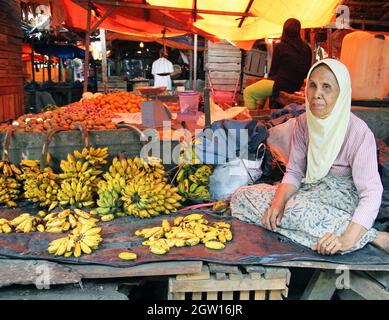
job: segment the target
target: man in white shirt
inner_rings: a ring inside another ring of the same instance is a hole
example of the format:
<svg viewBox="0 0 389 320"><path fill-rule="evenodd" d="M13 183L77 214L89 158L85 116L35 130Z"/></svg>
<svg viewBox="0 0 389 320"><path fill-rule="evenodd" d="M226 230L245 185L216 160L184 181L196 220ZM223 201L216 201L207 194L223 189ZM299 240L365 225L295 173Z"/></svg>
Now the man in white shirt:
<svg viewBox="0 0 389 320"><path fill-rule="evenodd" d="M168 91L172 89L172 84L170 75L174 72L173 64L166 58L168 53L164 53L164 49L160 49L160 58L152 63L152 73L154 76L154 87L166 87Z"/></svg>

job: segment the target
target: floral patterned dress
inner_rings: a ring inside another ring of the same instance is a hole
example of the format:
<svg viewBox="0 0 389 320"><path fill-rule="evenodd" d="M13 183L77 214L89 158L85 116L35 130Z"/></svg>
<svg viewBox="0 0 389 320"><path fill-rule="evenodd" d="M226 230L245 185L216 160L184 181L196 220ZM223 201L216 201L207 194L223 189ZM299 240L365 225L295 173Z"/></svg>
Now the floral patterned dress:
<svg viewBox="0 0 389 320"><path fill-rule="evenodd" d="M288 200L280 226L278 226L277 232L289 238L293 241L310 248L327 232L332 233L337 236L342 235L351 221L353 213L357 206L359 200L357 192L351 176L343 177L327 175L326 177L312 184L302 184L298 191ZM232 215L241 220L263 226L261 220L264 213L270 206L276 190L277 186L262 184L251 186L245 186L238 189L231 197L231 207ZM377 237L377 230L370 228L352 249L348 252L358 250Z"/></svg>

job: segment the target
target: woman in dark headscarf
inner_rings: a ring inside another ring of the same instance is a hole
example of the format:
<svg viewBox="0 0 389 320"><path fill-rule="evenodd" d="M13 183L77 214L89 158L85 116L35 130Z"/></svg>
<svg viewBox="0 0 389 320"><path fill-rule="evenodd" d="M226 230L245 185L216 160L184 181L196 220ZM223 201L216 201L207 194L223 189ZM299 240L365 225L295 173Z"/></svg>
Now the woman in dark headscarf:
<svg viewBox="0 0 389 320"><path fill-rule="evenodd" d="M281 42L275 46L273 54L271 67L268 78L259 81L247 87L244 91L244 101L247 108L252 110L256 109L256 99L263 106L266 98L270 96L278 96L280 91L285 91L289 93L300 90L302 85L311 65L311 61L312 57L310 48L306 42L300 36L301 25L299 20L291 18L284 23Z"/></svg>

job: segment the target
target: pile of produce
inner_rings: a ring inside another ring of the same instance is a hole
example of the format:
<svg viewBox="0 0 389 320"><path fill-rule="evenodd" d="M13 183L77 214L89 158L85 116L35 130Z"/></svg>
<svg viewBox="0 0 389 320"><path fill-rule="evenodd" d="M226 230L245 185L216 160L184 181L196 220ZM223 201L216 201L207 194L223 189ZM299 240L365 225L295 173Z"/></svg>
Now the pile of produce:
<svg viewBox="0 0 389 320"><path fill-rule="evenodd" d="M147 99L125 92L116 92L118 93L100 94L90 99L83 99L82 101L69 105L37 114L26 114L21 116L10 125L6 124L0 125L0 131L3 131L10 126L17 132L43 132L48 131L54 128L60 127L66 130L72 130L76 129L76 125L83 122L89 130L107 130L116 129L116 124L111 120L117 117L117 113L122 113L139 112L141 102Z"/></svg>
<svg viewBox="0 0 389 320"><path fill-rule="evenodd" d="M180 206L181 196L177 194L177 189L169 184L165 170L160 159L150 157L145 161L138 157L131 159L121 158L114 158L112 164L104 175L104 179L100 182L98 190L99 198L97 202L98 208L95 210L102 215L108 215L115 214L119 216L126 215L134 215L143 218L149 218L163 213L168 214L176 211Z"/></svg>
<svg viewBox="0 0 389 320"><path fill-rule="evenodd" d="M10 233L14 231L18 233L26 233L38 231L41 232L60 233L75 229L86 224L95 224L100 220L93 217L90 213L77 209L72 212L70 209L66 209L59 212L55 212L48 214L41 210L38 214L42 217L36 217L28 213L24 213L11 220L8 220L4 218L0 218L0 233Z"/></svg>
<svg viewBox="0 0 389 320"><path fill-rule="evenodd" d="M140 96L136 95L126 92L116 92L114 93L102 94L83 100L81 104L91 106L97 108L102 108L113 113L135 113L141 111L141 102L148 100Z"/></svg>
<svg viewBox="0 0 389 320"><path fill-rule="evenodd" d="M88 254L92 253L92 251L97 249L99 244L103 240L100 234L101 228L92 223L85 224L81 224L76 228L66 237L61 238L54 240L50 243L48 248L48 252L57 256L70 257L72 254L75 257L79 257L83 253Z"/></svg>
<svg viewBox="0 0 389 320"><path fill-rule="evenodd" d="M40 206L45 207L49 207L49 211L55 208L58 204L57 196L60 186L60 179L58 175L49 167L45 167L43 171L40 170L40 165L38 160L22 160L20 164L23 172L21 176L23 180L23 188L24 190L23 197L29 201L33 203L39 203Z"/></svg>
<svg viewBox="0 0 389 320"><path fill-rule="evenodd" d="M94 193L98 190L98 186L102 172L103 174L102 166L108 161L104 160L108 157L108 148L84 148L82 152L75 150L74 156L68 153L67 160L62 160L60 166L63 172L59 176L61 179L61 186L58 192L58 200L62 207L68 205L78 208L85 207L90 207L94 205Z"/></svg>
<svg viewBox="0 0 389 320"><path fill-rule="evenodd" d="M203 201L210 201L210 193L208 188L209 178L212 174L214 168L210 165L198 165L182 164L180 166L175 179L179 192L184 198L188 200Z"/></svg>
<svg viewBox="0 0 389 320"><path fill-rule="evenodd" d="M176 247L193 246L198 245L201 241L207 248L217 250L224 249L227 242L232 240L232 233L230 224L223 222L216 222L211 225L209 225L207 220L203 219L203 214L193 214L183 217L177 217L174 221L172 227L168 221L164 219L161 226L159 226L135 231L135 235L145 237L143 238L148 239L141 244L149 247L151 252L155 254L165 254L170 251L171 248Z"/></svg>
<svg viewBox="0 0 389 320"><path fill-rule="evenodd" d="M16 206L15 200L19 199L20 189L20 184L21 176L22 172L16 165L5 160L1 160L0 163L0 204L4 204L10 207Z"/></svg>

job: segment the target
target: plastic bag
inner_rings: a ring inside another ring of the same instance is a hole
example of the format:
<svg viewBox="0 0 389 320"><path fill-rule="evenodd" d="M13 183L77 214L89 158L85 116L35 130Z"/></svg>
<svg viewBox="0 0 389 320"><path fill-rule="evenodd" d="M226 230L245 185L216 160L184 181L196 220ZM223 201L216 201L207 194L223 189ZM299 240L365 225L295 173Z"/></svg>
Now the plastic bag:
<svg viewBox="0 0 389 320"><path fill-rule="evenodd" d="M260 144L258 148L256 160L250 160L238 158L217 166L213 173L209 179L209 188L212 201L227 199L230 195L240 187L246 185L254 184L263 174L261 167L265 151L259 159L258 155L261 148L265 149L265 144Z"/></svg>

